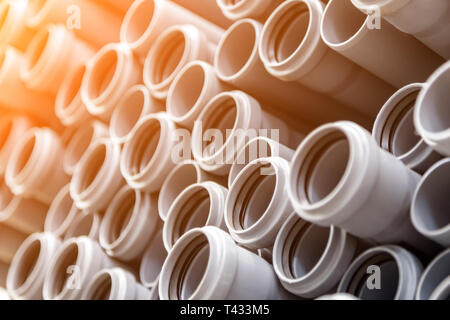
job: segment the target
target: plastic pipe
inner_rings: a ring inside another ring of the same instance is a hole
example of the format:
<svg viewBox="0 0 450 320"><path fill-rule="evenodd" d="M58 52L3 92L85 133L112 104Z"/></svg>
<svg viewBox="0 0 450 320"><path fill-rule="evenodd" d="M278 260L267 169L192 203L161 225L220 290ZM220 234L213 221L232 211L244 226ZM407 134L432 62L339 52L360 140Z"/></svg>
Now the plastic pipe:
<svg viewBox="0 0 450 320"><path fill-rule="evenodd" d="M172 0L172 2L176 3L181 6L194 13L204 18L225 29L229 27L232 23L224 14L215 0Z"/></svg>
<svg viewBox="0 0 450 320"><path fill-rule="evenodd" d="M112 43L105 46L97 52L93 58L87 64L87 69L82 81L81 90L81 97L83 102L86 106L89 113L104 120L109 120L114 107L115 107L125 93L134 85L141 82L141 67L128 46L121 44L116 44Z"/></svg>
<svg viewBox="0 0 450 320"><path fill-rule="evenodd" d="M418 300L426 300L439 299L443 300L448 299L449 289L448 283L449 279L450 261L450 248L448 248L433 259L426 268L423 273L420 279L417 289L415 297Z"/></svg>
<svg viewBox="0 0 450 320"><path fill-rule="evenodd" d="M178 125L192 129L196 120L207 103L216 95L224 91L228 91L232 88L218 79L216 71L213 66L203 61L192 61L184 66L177 74L171 84L168 93L166 104L167 112Z"/></svg>
<svg viewBox="0 0 450 320"><path fill-rule="evenodd" d="M309 128L326 122L345 119L367 124L371 121L366 117L343 105L336 100L316 92L297 83L283 81L270 75L265 68L258 53L258 48L261 38L263 25L255 20L244 19L235 22L225 33L217 48L214 63L218 75L221 80L233 85L252 95L268 105L277 106L280 111L288 114L287 118L296 117L297 121L297 127L305 126ZM302 121L307 123L298 123Z"/></svg>
<svg viewBox="0 0 450 320"><path fill-rule="evenodd" d="M60 138L61 142L64 147L68 147L67 146L75 132L76 132L77 126L68 126L70 127L65 127L61 133Z"/></svg>
<svg viewBox="0 0 450 320"><path fill-rule="evenodd" d="M288 295L281 287L270 264L257 255L235 244L231 236L217 227L208 226L206 227L193 229L180 238L169 254L163 266L159 284L159 295L162 300L244 300L250 299L263 300L285 299ZM222 281L226 276L227 281Z"/></svg>
<svg viewBox="0 0 450 320"><path fill-rule="evenodd" d="M261 21L265 21L272 11L280 5L284 0L242 0L238 1L230 0L216 0L218 5L226 17L231 20L240 20L246 18L250 18L255 19Z"/></svg>
<svg viewBox="0 0 450 320"><path fill-rule="evenodd" d="M170 85L179 71L189 62L196 60L211 62L213 59L216 46L209 40L204 32L192 25L177 25L168 28L156 39L145 60L143 72L143 80L153 96L158 99L165 100L167 97Z"/></svg>
<svg viewBox="0 0 450 320"><path fill-rule="evenodd" d="M290 161L294 153L293 150L278 142L269 138L263 136L259 136L252 139L248 141L241 150L237 153L236 158L230 169L228 176L228 187L230 188L233 182L237 176L244 168L248 163L256 159L261 158L267 157L278 156L288 161Z"/></svg>
<svg viewBox="0 0 450 320"><path fill-rule="evenodd" d="M225 201L228 191L227 189L216 183L208 181L191 185L182 191L176 198L170 207L167 218L163 227L163 239L165 248L169 252L180 237L191 229L203 227L208 225L226 229L223 216L224 212Z"/></svg>
<svg viewBox="0 0 450 320"><path fill-rule="evenodd" d="M379 11L381 16L395 27L404 32L412 35L446 59L450 59L450 3L445 0L434 1L429 3L419 0L393 1L389 2L378 0L352 0L352 3L358 8L364 12L372 12L375 8Z"/></svg>
<svg viewBox="0 0 450 320"><path fill-rule="evenodd" d="M45 275L48 268L48 263L51 258L61 246L61 241L54 235L50 233L34 233L25 240L17 251L9 269L7 280L7 288L9 293L13 299L42 300L42 291Z"/></svg>
<svg viewBox="0 0 450 320"><path fill-rule="evenodd" d="M223 29L174 3L169 1L161 0L136 0L129 9L123 20L120 32L120 38L122 43L128 44L133 51L138 55L142 57L146 56L157 37L169 27L174 25L189 24L194 26L205 32L207 36L212 42L217 43L223 32Z"/></svg>
<svg viewBox="0 0 450 320"><path fill-rule="evenodd" d="M109 7L112 7L117 10L121 13L126 13L134 1L135 0L118 0L120 1L114 0L99 0L99 2L106 2Z"/></svg>
<svg viewBox="0 0 450 320"><path fill-rule="evenodd" d="M76 216L68 228L65 234L64 239L66 240L74 237L87 236L92 239L98 242L99 231L101 222L101 218L98 213L88 212L83 212Z"/></svg>
<svg viewBox="0 0 450 320"><path fill-rule="evenodd" d="M2 244L0 247L0 261L6 264L10 264L16 252L20 246L23 241L25 240L26 236L25 234L14 229L4 224L0 223L0 243Z"/></svg>
<svg viewBox="0 0 450 320"><path fill-rule="evenodd" d="M413 83L402 88L395 93L384 105L381 109L377 117L373 127L372 134L379 146L396 156L400 160L409 168L421 174L423 174L429 167L443 157L433 151L416 132L413 119L414 113L414 108L418 94L424 85L420 83Z"/></svg>
<svg viewBox="0 0 450 320"><path fill-rule="evenodd" d="M10 300L10 298L6 290L2 288L0 288L0 300L6 301L4 300Z"/></svg>
<svg viewBox="0 0 450 320"><path fill-rule="evenodd" d="M448 91L448 87L450 83L450 61L449 61L436 70L433 74L427 81L424 87L419 94L414 111L414 118L415 128L425 141L429 145L438 152L446 156L450 156L450 115L447 107L450 100L450 95Z"/></svg>
<svg viewBox="0 0 450 320"><path fill-rule="evenodd" d="M35 29L39 29L49 24L63 24L78 37L88 42L95 47L100 47L110 42L117 42L119 38L121 19L120 15L101 4L95 3L99 1L83 0L48 0L44 1L38 0L30 0L29 11L27 15L26 24L29 28ZM124 2L122 0L115 2Z"/></svg>
<svg viewBox="0 0 450 320"><path fill-rule="evenodd" d="M151 289L150 290L149 300L160 300L159 293L159 279L155 286Z"/></svg>
<svg viewBox="0 0 450 320"><path fill-rule="evenodd" d="M279 230L292 211L292 207L287 194L287 185L289 174L289 163L285 160L279 157L270 157L257 159L249 163L238 175L235 179L229 190L225 205L224 219L229 232L236 242L252 249L257 249L270 247L274 244L276 236Z"/></svg>
<svg viewBox="0 0 450 320"><path fill-rule="evenodd" d="M0 180L0 222L8 226L26 234L42 231L44 226L45 217L48 209L47 205L33 199L29 199L18 196L14 196L4 182L3 177Z"/></svg>
<svg viewBox="0 0 450 320"><path fill-rule="evenodd" d="M448 177L450 176L450 157L440 161L434 165L426 172L415 191L411 207L411 216L412 222L415 227L421 234L445 247L450 246L450 218L448 214L450 206L450 201L447 190L450 190L450 181Z"/></svg>
<svg viewBox="0 0 450 320"><path fill-rule="evenodd" d="M374 118L381 106L395 90L392 86L381 80L329 48L320 38L320 25L324 10L324 4L317 0L286 0L274 10L265 23L263 27L258 49L260 57L267 71L274 76L285 81L295 81L315 91L325 94L369 117Z"/></svg>
<svg viewBox="0 0 450 320"><path fill-rule="evenodd" d="M67 182L68 178L63 169L62 162L62 158L64 150L60 140L56 133L47 128L33 128L26 132L14 148L8 162L5 173L5 181L15 195L19 195L25 197L31 197L46 204L50 204L54 197L58 192Z"/></svg>
<svg viewBox="0 0 450 320"><path fill-rule="evenodd" d="M423 268L418 259L408 251L400 247L392 245L382 246L369 249L356 258L347 270L339 283L338 292L347 293L351 294L362 300L409 300L413 299ZM379 280L371 280L372 277L379 278Z"/></svg>
<svg viewBox="0 0 450 320"><path fill-rule="evenodd" d="M358 240L341 229L334 227L322 227L311 224L301 219L294 213L284 223L278 233L273 249L273 263L274 269L284 288L290 292L304 298L314 298L333 291L344 273L358 252Z"/></svg>
<svg viewBox="0 0 450 320"><path fill-rule="evenodd" d="M328 46L395 87L400 88L412 82L424 82L435 69L444 62L444 59L413 37L400 31L386 21L382 21L380 27L373 26L372 17L362 13L350 1L330 0L327 5L323 15L321 26L321 35L323 40ZM380 56L385 57L380 60Z"/></svg>
<svg viewBox="0 0 450 320"><path fill-rule="evenodd" d="M125 184L117 193L114 197L106 210L105 215L100 226L99 235L99 243L108 255L124 261L131 261L140 258L159 224L159 218L157 210L157 196L153 194L149 194L132 189Z"/></svg>
<svg viewBox="0 0 450 320"><path fill-rule="evenodd" d="M171 156L176 143L173 134L176 129L175 125L166 113L158 113L143 117L137 124L129 141L124 145L120 162L120 169L123 176L132 188L148 192L157 192L161 187L165 178L170 171L176 164Z"/></svg>
<svg viewBox="0 0 450 320"><path fill-rule="evenodd" d="M110 269L104 269L97 272L89 283L83 294L82 300L148 300L150 293L144 286L137 282L133 274L121 268L114 268Z"/></svg>
<svg viewBox="0 0 450 320"><path fill-rule="evenodd" d="M97 242L85 236L76 238L72 238L65 241L53 256L49 263L43 286L43 298L46 300L79 300L96 273L102 269L115 267L119 265L104 253Z"/></svg>
<svg viewBox="0 0 450 320"><path fill-rule="evenodd" d="M104 138L108 137L108 127L102 123L98 121L93 120L84 125L77 128L66 148L63 159L63 166L65 171L68 175L72 175L74 171L76 166L86 151L96 140L100 138Z"/></svg>
<svg viewBox="0 0 450 320"><path fill-rule="evenodd" d="M24 51L31 39L34 32L25 26L25 20L27 13L28 0L15 0L13 1L3 1L0 5L0 16L2 22L0 28L0 43L3 45L11 45L22 51Z"/></svg>
<svg viewBox="0 0 450 320"><path fill-rule="evenodd" d="M285 123L272 115L264 111L258 101L251 96L241 91L236 90L221 93L215 96L205 107L199 116L192 132L192 152L195 159L205 171L211 172L218 175L226 175L229 171L237 152L244 146L247 139L265 134L271 137L275 135L279 139L281 143L289 143L289 135L288 128ZM279 130L275 132L272 130Z"/></svg>
<svg viewBox="0 0 450 320"><path fill-rule="evenodd" d="M4 293L0 292L0 295L0 296L8 293L3 288L6 287L6 282L7 274L9 269L9 265L5 263L0 261L0 291L3 289L4 291ZM5 295L3 298L6 299ZM8 299L9 301L9 297L8 295Z"/></svg>
<svg viewBox="0 0 450 320"><path fill-rule="evenodd" d="M78 39L62 25L49 25L39 31L34 37L27 48L26 53L26 60L21 69L21 77L29 89L35 90L52 94L56 94L62 81L67 73L71 71L91 57L93 53L91 48L86 45L85 43Z"/></svg>
<svg viewBox="0 0 450 320"><path fill-rule="evenodd" d="M159 280L161 270L168 253L164 246L162 235L162 229L155 232L148 245L146 249L142 258L139 270L140 281L144 286L152 291L157 287Z"/></svg>
<svg viewBox="0 0 450 320"><path fill-rule="evenodd" d="M323 226L335 225L354 235L380 243L406 243L427 253L435 247L432 243L415 231L409 218L409 211L413 193L420 178L418 174L409 169L393 155L378 147L375 140L370 133L355 123L343 121L321 126L308 135L300 145L291 161L288 192L295 211L305 220Z"/></svg>
<svg viewBox="0 0 450 320"><path fill-rule="evenodd" d="M149 90L143 85L135 85L128 90L123 98L122 98L114 109L110 121L109 128L109 132L112 142L119 144L123 144L129 140L131 136L131 133L136 126L137 122L146 115L163 111L164 108L162 104L151 96Z"/></svg>
<svg viewBox="0 0 450 320"><path fill-rule="evenodd" d="M105 138L99 138L86 151L76 167L70 183L70 194L77 207L82 210L101 211L105 209L124 182L119 170L120 154L120 146L114 144L109 140Z"/></svg>

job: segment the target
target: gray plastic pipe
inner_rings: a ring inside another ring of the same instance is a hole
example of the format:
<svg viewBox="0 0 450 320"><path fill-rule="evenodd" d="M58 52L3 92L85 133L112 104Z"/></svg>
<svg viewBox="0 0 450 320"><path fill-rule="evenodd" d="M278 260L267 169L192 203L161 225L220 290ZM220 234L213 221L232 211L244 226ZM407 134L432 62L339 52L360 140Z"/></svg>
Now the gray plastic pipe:
<svg viewBox="0 0 450 320"><path fill-rule="evenodd" d="M352 0L352 3L363 12L373 12L374 9L378 10L382 17L401 31L412 35L446 59L450 59L450 3L445 0L424 1L418 0L396 0L388 2L380 0Z"/></svg>
<svg viewBox="0 0 450 320"><path fill-rule="evenodd" d="M364 252L354 260L350 267L346 271L339 284L338 292L347 293L351 294L362 300L413 300L416 290L423 268L419 260L412 254L408 251L398 246L390 245L372 248ZM378 281L374 280L378 277Z"/></svg>
<svg viewBox="0 0 450 320"><path fill-rule="evenodd" d="M250 18L262 21L266 20L268 16L277 6L285 0L242 0L238 1L230 0L215 0L225 16L231 20L238 20L246 18Z"/></svg>
<svg viewBox="0 0 450 320"><path fill-rule="evenodd" d="M313 90L327 95L369 117L374 118L380 107L395 90L393 87L329 48L321 39L320 32L320 27L325 5L319 0L288 0L279 5L269 17L264 25L258 49L260 57L267 71L276 77L286 81L296 81Z"/></svg>
<svg viewBox="0 0 450 320"><path fill-rule="evenodd" d="M335 225L354 235L380 243L406 243L429 254L435 245L418 233L413 227L409 218L410 205L414 191L420 178L418 174L409 169L397 158L379 147L370 133L355 123L343 121L321 126L308 135L299 146L291 162L288 191L294 210L305 220L323 226Z"/></svg>
<svg viewBox="0 0 450 320"><path fill-rule="evenodd" d="M430 146L440 153L446 156L450 156L450 118L448 110L448 106L450 99L450 94L448 90L450 83L450 61L443 65L432 74L425 84L417 99L414 111L414 118L415 128L425 141Z"/></svg>
<svg viewBox="0 0 450 320"><path fill-rule="evenodd" d="M445 60L412 36L404 33L385 21L381 21L380 29L372 25L372 17L363 13L353 6L352 1L330 0L327 5L323 15L321 27L321 35L323 40L328 46L395 87L399 88L413 82L424 82L434 70L442 64Z"/></svg>
<svg viewBox="0 0 450 320"><path fill-rule="evenodd" d="M219 300L244 300L255 299L260 300L273 299L282 299L290 297L282 288L278 281L271 265L259 256L235 244L231 236L217 227L207 226L207 227L192 229L179 240L169 254L165 262L161 273L159 285L159 295L162 300L208 300L212 299ZM229 281L223 281L225 275Z"/></svg>
<svg viewBox="0 0 450 320"><path fill-rule="evenodd" d="M157 209L157 195L146 193L131 189L128 185L124 185L116 194L108 206L100 226L99 235L99 243L108 255L124 261L129 261L136 260L141 257L151 238L160 225Z"/></svg>
<svg viewBox="0 0 450 320"><path fill-rule="evenodd" d="M133 274L121 268L112 268L110 269L103 269L96 273L85 289L82 298L84 300L149 300L150 291L137 282Z"/></svg>
<svg viewBox="0 0 450 320"><path fill-rule="evenodd" d="M450 286L449 288L450 264L450 248L448 248L433 259L425 269L420 279L417 289L415 297L418 300L448 300Z"/></svg>
<svg viewBox="0 0 450 320"><path fill-rule="evenodd" d="M202 30L192 25L176 25L168 28L158 36L145 59L143 71L143 78L144 82L154 97L164 101L167 97L170 85L179 71L188 63L195 60L199 60L208 62L212 62L216 47Z"/></svg>
<svg viewBox="0 0 450 320"><path fill-rule="evenodd" d="M162 235L162 229L156 231L148 244L148 245L141 260L139 271L140 281L144 286L152 291L156 288L157 289L158 284L161 270L168 253L164 246Z"/></svg>
<svg viewBox="0 0 450 320"><path fill-rule="evenodd" d="M34 33L33 31L26 27L25 22L27 11L28 0L16 0L12 1L2 1L0 5L0 16L2 16L2 24L0 27L0 43L13 46L22 51L24 51L31 40Z"/></svg>
<svg viewBox="0 0 450 320"><path fill-rule="evenodd" d="M450 190L450 158L446 158L433 165L424 175L415 191L411 207L411 216L412 222L416 229L423 235L445 247L450 246L450 218L448 213L450 208L450 200L448 196L448 190Z"/></svg>
<svg viewBox="0 0 450 320"><path fill-rule="evenodd" d="M53 255L57 252L61 245L61 241L54 235L50 233L34 233L25 240L17 251L9 269L7 280L7 288L10 295L13 299L40 300L43 298L42 293L44 278L48 268L48 264Z"/></svg>
<svg viewBox="0 0 450 320"><path fill-rule="evenodd" d="M358 253L358 240L343 230L335 227L322 227L311 224L299 218L294 212L284 223L278 233L273 249L273 263L274 269L284 288L292 293L305 298L314 298L333 291L344 273Z"/></svg>
<svg viewBox="0 0 450 320"><path fill-rule="evenodd" d="M26 238L26 234L23 233L0 222L0 244L1 242L0 251L0 262L3 262L5 264L10 264L16 252L22 243Z"/></svg>

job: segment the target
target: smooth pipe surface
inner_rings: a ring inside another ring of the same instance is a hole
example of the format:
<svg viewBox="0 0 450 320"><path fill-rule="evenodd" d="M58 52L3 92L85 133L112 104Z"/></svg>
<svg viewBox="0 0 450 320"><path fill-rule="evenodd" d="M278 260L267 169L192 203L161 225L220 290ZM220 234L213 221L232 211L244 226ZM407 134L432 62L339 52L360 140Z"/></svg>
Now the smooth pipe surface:
<svg viewBox="0 0 450 320"><path fill-rule="evenodd" d="M420 279L415 296L416 300L432 300L436 299L444 300L448 300L449 294L449 288L448 281L450 273L450 248L448 248L433 259L425 269Z"/></svg>
<svg viewBox="0 0 450 320"><path fill-rule="evenodd" d="M164 246L162 235L162 229L155 232L150 241L142 257L140 266L139 270L139 274L140 282L147 288L152 290L157 287L162 267L167 257L168 253Z"/></svg>
<svg viewBox="0 0 450 320"><path fill-rule="evenodd" d="M64 240L66 240L75 237L86 236L98 242L99 235L99 231L101 222L101 217L99 213L93 212L83 212L76 216L68 228L64 236Z"/></svg>

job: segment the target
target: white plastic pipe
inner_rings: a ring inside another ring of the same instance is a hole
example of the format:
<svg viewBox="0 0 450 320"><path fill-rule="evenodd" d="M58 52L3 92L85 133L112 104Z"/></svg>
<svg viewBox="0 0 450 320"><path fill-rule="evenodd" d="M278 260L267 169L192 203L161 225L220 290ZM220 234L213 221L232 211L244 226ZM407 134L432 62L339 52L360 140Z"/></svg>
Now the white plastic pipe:
<svg viewBox="0 0 450 320"><path fill-rule="evenodd" d="M76 216L68 228L65 234L64 239L66 240L74 237L87 236L93 240L98 241L100 225L101 223L101 218L98 213L88 212L83 212Z"/></svg>
<svg viewBox="0 0 450 320"><path fill-rule="evenodd" d="M225 29L229 27L232 23L224 14L220 8L216 0L170 0L192 12Z"/></svg>
<svg viewBox="0 0 450 320"><path fill-rule="evenodd" d="M433 165L424 175L415 191L411 207L411 216L412 222L415 227L421 234L445 247L450 246L450 219L449 215L450 205L450 200L448 196L448 190L450 190L450 158L446 158Z"/></svg>
<svg viewBox="0 0 450 320"><path fill-rule="evenodd" d="M246 18L250 18L262 21L266 20L267 18L274 9L280 5L284 0L241 0L237 1L233 0L215 0L225 16L231 20L238 20Z"/></svg>
<svg viewBox="0 0 450 320"><path fill-rule="evenodd" d="M192 132L192 151L194 158L204 170L220 175L227 175L237 153L246 144L246 139L250 139L264 134L272 138L276 137L282 143L288 144L290 136L288 128L284 122L272 115L264 111L258 101L251 96L242 91L235 90L218 94L206 105L199 116Z"/></svg>
<svg viewBox="0 0 450 320"><path fill-rule="evenodd" d="M173 137L176 128L173 122L165 112L144 116L138 123L132 133L130 140L124 145L120 162L120 171L127 182L132 188L149 192L157 192L161 187L165 178L170 171L176 164L172 156L173 150L176 145L176 141Z"/></svg>
<svg viewBox="0 0 450 320"><path fill-rule="evenodd" d="M13 299L17 299L38 300L42 299L42 291L44 278L48 268L48 263L52 257L61 246L61 241L54 235L50 233L34 233L25 240L17 251L12 262L8 273L7 282L7 288L9 293Z"/></svg>
<svg viewBox="0 0 450 320"><path fill-rule="evenodd" d="M265 68L258 53L258 46L261 40L263 24L251 19L243 19L236 22L227 30L217 48L214 63L218 75L220 79L235 86L259 99L263 103L274 106L285 114L286 118L296 117L297 127L305 126L310 127L327 122L345 119L367 124L371 121L366 117L343 105L334 99L314 91L297 83L283 81L269 74Z"/></svg>
<svg viewBox="0 0 450 320"><path fill-rule="evenodd" d="M279 5L269 17L264 25L258 49L260 58L268 72L284 81L296 81L311 89L329 96L361 113L374 119L380 107L395 90L392 86L381 80L329 48L321 39L320 32L320 25L325 5L319 0L288 0Z"/></svg>
<svg viewBox="0 0 450 320"><path fill-rule="evenodd" d="M384 105L381 109L377 117L373 127L372 134L379 146L391 153L404 163L407 167L421 174L423 174L429 167L443 157L432 150L417 133L414 127L414 107L416 103L417 96L424 86L422 83L413 83L398 90Z"/></svg>
<svg viewBox="0 0 450 320"><path fill-rule="evenodd" d="M73 34L61 25L50 25L41 29L34 37L27 48L26 53L26 62L22 65L21 74L21 78L26 84L28 88L52 94L56 93L66 74L71 71L91 57L93 53L92 49L83 42L75 37Z"/></svg>
<svg viewBox="0 0 450 320"><path fill-rule="evenodd" d="M4 224L0 223L0 261L6 264L10 264L16 252L27 236L23 233L18 231Z"/></svg>
<svg viewBox="0 0 450 320"><path fill-rule="evenodd" d="M6 301L4 300L10 300L10 298L6 290L2 288L0 288L0 300Z"/></svg>
<svg viewBox="0 0 450 320"><path fill-rule="evenodd" d="M287 298L289 295L282 289L270 264L257 255L235 244L229 234L216 227L209 226L201 228L193 229L181 237L169 254L165 262L161 273L159 285L159 295L162 300L247 300L252 299L263 300L270 299L270 300ZM228 280L223 282L225 275Z"/></svg>
<svg viewBox="0 0 450 320"><path fill-rule="evenodd" d="M253 249L267 248L273 245L278 232L284 222L292 212L292 207L287 194L287 185L289 174L289 163L285 160L279 157L269 157L257 159L249 163L238 175L235 179L229 190L225 205L224 219L229 232L233 238L240 244Z"/></svg>
<svg viewBox="0 0 450 320"><path fill-rule="evenodd" d="M176 198L170 207L167 218L163 227L163 239L166 250L170 252L177 240L184 234L190 230L196 228L200 228L204 226L215 226L225 230L224 212L225 201L228 191L225 187L213 182L208 181L206 182L198 183L191 185L182 191Z"/></svg>
<svg viewBox="0 0 450 320"><path fill-rule="evenodd" d="M150 291L137 282L133 274L121 268L114 268L110 269L103 269L96 273L89 283L84 291L82 298L84 300L149 300Z"/></svg>
<svg viewBox="0 0 450 320"><path fill-rule="evenodd" d="M107 208L99 230L99 243L108 255L124 261L129 261L136 260L141 257L151 238L159 226L159 218L157 210L157 196L154 194L150 194L131 189L127 184L119 190L110 203Z"/></svg>
<svg viewBox="0 0 450 320"><path fill-rule="evenodd" d="M129 9L123 20L120 32L120 36L121 42L129 45L132 50L141 57L145 57L156 39L161 34L170 26L184 24L190 24L198 28L207 34L207 36L212 42L217 43L223 32L223 29L193 13L178 5L172 2L163 0L136 0Z"/></svg>
<svg viewBox="0 0 450 320"><path fill-rule="evenodd" d="M222 92L231 90L231 87L222 82L217 76L216 69L206 62L197 60L186 64L177 74L172 82L168 92L166 103L167 112L178 125L192 129L196 120L205 106L213 97Z"/></svg>
<svg viewBox="0 0 450 320"><path fill-rule="evenodd" d="M164 101L167 97L170 85L180 70L188 63L195 60L199 60L208 62L212 62L215 53L216 45L208 39L204 32L192 25L176 25L168 28L158 36L145 59L143 71L143 78L144 82L154 97Z"/></svg>
<svg viewBox="0 0 450 320"><path fill-rule="evenodd" d="M28 0L17 0L11 1L9 0L0 2L0 15L2 18L2 23L0 27L0 43L3 45L11 45L22 51L24 51L31 39L34 33L33 31L26 27L25 22L28 6Z"/></svg>
<svg viewBox="0 0 450 320"><path fill-rule="evenodd" d="M68 177L63 170L62 159L64 150L60 140L56 133L47 128L33 128L26 132L14 148L8 162L5 173L5 181L15 195L19 195L25 197L31 197L49 205L58 192L68 181Z"/></svg>
<svg viewBox="0 0 450 320"><path fill-rule="evenodd" d="M100 138L105 138L109 136L108 127L102 123L96 120L92 120L82 126L78 127L72 136L66 148L63 159L63 166L65 171L68 175L72 175L74 171L76 166L86 151L96 140Z"/></svg>
<svg viewBox="0 0 450 320"><path fill-rule="evenodd" d="M372 17L360 12L350 1L332 0L328 3L323 15L321 27L321 35L323 40L328 46L395 87L400 88L412 82L424 82L437 67L445 61L444 59L413 37L400 31L386 21L381 21L379 28L373 25Z"/></svg>
<svg viewBox="0 0 450 320"><path fill-rule="evenodd" d="M162 104L151 96L149 91L146 86L138 84L130 88L125 94L114 109L110 119L109 132L111 139L114 143L123 144L129 140L131 136L131 133L139 120L148 114L155 113L163 111L164 108Z"/></svg>
<svg viewBox="0 0 450 320"><path fill-rule="evenodd" d="M382 17L401 31L412 35L446 59L450 59L450 3L445 0L424 1L418 0L396 0L392 1L370 0L352 0L353 4L362 11L366 13L377 9Z"/></svg>
<svg viewBox="0 0 450 320"><path fill-rule="evenodd" d="M415 128L425 141L430 146L440 153L446 156L450 156L450 114L448 110L448 105L450 102L450 94L448 88L450 84L450 62L447 62L434 72L425 84L417 99L414 114L414 118Z"/></svg>
<svg viewBox="0 0 450 320"><path fill-rule="evenodd" d="M300 145L291 161L288 192L294 209L304 220L323 226L337 226L359 237L368 239L380 243L406 243L429 254L434 245L414 229L409 218L410 205L414 191L420 178L418 174L409 169L393 155L378 147L375 140L370 133L355 123L343 121L321 126L308 135Z"/></svg>
<svg viewBox="0 0 450 320"><path fill-rule="evenodd" d="M301 219L294 213L284 223L277 236L273 249L273 263L274 269L284 288L292 293L305 298L314 298L333 291L344 273L358 253L358 240L343 230L335 227L322 227L311 224Z"/></svg>
<svg viewBox="0 0 450 320"><path fill-rule="evenodd" d="M93 58L88 61L86 71L81 84L81 97L83 102L86 106L89 113L104 120L109 120L114 107L115 107L125 93L134 85L141 82L142 72L141 67L129 47L123 44L118 44L112 43L105 46L97 52Z"/></svg>
<svg viewBox="0 0 450 320"><path fill-rule="evenodd" d="M351 294L362 300L412 300L414 296L423 268L419 260L412 254L408 251L398 246L388 245L369 249L356 258L347 270L339 283L338 292L347 293ZM375 277L380 280L369 279Z"/></svg>
<svg viewBox="0 0 450 320"><path fill-rule="evenodd" d="M159 280L161 270L168 253L164 246L162 235L162 229L155 232L148 245L141 260L139 271L140 281L144 286L152 291L157 287Z"/></svg>
<svg viewBox="0 0 450 320"><path fill-rule="evenodd" d="M120 154L121 153L120 146L114 144L109 140L105 138L100 138L93 143L86 151L76 167L70 183L70 195L79 209L83 210L88 209L92 211L101 211L105 209L124 182L119 170Z"/></svg>
<svg viewBox="0 0 450 320"><path fill-rule="evenodd" d="M448 300L449 292L449 284L448 286L450 271L450 248L448 248L433 259L425 269L420 279L415 296L416 300L432 300L437 299L444 300Z"/></svg>

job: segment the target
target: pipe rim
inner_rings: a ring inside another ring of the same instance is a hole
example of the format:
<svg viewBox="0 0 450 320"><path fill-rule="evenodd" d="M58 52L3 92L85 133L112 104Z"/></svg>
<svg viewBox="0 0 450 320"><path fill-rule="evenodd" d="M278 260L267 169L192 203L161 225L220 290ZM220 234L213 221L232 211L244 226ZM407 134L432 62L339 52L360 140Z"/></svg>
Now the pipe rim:
<svg viewBox="0 0 450 320"><path fill-rule="evenodd" d="M58 236L62 236L67 230L70 225L73 221L80 213L73 200L70 195L70 186L71 185L67 184L59 191L51 203L49 208L45 219L44 230L55 234ZM61 213L63 215L60 217Z"/></svg>
<svg viewBox="0 0 450 320"><path fill-rule="evenodd" d="M450 252L450 248L448 248L442 252L433 259L428 265L423 272L418 285L415 296L416 300L424 300L429 299L434 289L433 287L425 297L423 292L425 289L424 287L427 279L431 276L433 276L433 271L440 266L441 262L445 268L449 262L445 260L450 260L449 258Z"/></svg>

